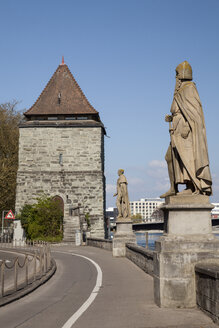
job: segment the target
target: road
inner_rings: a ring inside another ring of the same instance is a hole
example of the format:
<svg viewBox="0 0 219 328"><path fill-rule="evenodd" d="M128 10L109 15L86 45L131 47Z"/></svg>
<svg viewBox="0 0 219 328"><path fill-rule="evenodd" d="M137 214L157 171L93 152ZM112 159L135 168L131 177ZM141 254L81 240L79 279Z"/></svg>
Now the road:
<svg viewBox="0 0 219 328"><path fill-rule="evenodd" d="M59 246L53 248L53 254L57 264L57 272L48 282L29 295L0 309L0 328L69 328L73 325L67 321L77 319L72 327L77 328L160 328L164 327L173 328L214 328L218 327L205 315L197 309L160 309L153 303L153 279L142 271L126 258L113 258L111 252L96 248L86 247ZM103 282L101 288L96 285L98 276L98 284L101 285L101 273L103 273ZM100 267L97 272L97 263ZM81 257L73 254L85 256Z"/></svg>

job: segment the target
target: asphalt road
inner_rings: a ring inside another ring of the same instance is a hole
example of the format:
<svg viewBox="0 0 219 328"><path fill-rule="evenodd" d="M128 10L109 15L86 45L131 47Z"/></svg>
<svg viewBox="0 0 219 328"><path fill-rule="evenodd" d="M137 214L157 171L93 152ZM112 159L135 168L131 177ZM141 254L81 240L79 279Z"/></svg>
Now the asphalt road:
<svg viewBox="0 0 219 328"><path fill-rule="evenodd" d="M96 277L97 275L95 267L88 261L83 258L66 254L55 253L55 258L57 265L57 271L53 277L45 284L31 294L0 309L0 328L13 328L17 327L22 328L51 328L61 328L64 324L78 309L86 300L89 296L96 282Z"/></svg>
<svg viewBox="0 0 219 328"><path fill-rule="evenodd" d="M48 282L29 295L0 309L0 328L13 328L17 327L22 328L68 328L72 327L77 328L175 328L214 328L218 327L207 316L197 309L160 309L154 304L153 297L153 278L146 274L126 258L113 258L111 252L96 248L85 247L60 246L52 249L57 265L57 272ZM103 274L103 280L101 288L95 288L97 279L100 275L95 266L98 262ZM78 313L78 319L73 326L66 324L70 318L74 318ZM95 261L95 263L83 257L73 255L70 253L74 253L84 256ZM85 312L82 311L89 305Z"/></svg>

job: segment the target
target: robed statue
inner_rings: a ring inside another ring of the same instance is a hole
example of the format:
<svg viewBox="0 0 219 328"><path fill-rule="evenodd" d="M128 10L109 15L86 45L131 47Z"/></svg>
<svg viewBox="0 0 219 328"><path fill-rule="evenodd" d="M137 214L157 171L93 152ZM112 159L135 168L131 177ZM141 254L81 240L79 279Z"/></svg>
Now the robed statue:
<svg viewBox="0 0 219 328"><path fill-rule="evenodd" d="M205 124L202 106L196 86L194 82L192 82L192 69L190 65L186 60L176 67L176 85L171 110L170 109L171 115L166 115L165 121L169 122L170 144L165 157L168 167L168 171L171 185L170 190L159 197L164 198L172 195L181 194L195 194L212 195L212 181L209 166L208 149L207 144ZM185 190L178 192L178 184L185 184L186 186Z"/></svg>
<svg viewBox="0 0 219 328"><path fill-rule="evenodd" d="M117 220L125 220L129 219L130 221L131 215L129 201L128 193L128 189L127 187L128 183L126 178L124 175L124 171L123 169L119 169L118 171L118 175L119 177L117 181L117 192L113 195L118 197L117 198L116 203L118 211L118 215Z"/></svg>

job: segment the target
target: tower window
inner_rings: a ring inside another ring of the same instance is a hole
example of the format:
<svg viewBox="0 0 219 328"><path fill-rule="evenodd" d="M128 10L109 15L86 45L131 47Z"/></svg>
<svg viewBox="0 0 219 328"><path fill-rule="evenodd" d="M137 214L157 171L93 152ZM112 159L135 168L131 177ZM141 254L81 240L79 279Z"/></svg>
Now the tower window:
<svg viewBox="0 0 219 328"><path fill-rule="evenodd" d="M59 164L62 165L63 165L63 154L61 152L59 155Z"/></svg>
<svg viewBox="0 0 219 328"><path fill-rule="evenodd" d="M61 92L59 92L58 97L58 104L62 103L61 102Z"/></svg>

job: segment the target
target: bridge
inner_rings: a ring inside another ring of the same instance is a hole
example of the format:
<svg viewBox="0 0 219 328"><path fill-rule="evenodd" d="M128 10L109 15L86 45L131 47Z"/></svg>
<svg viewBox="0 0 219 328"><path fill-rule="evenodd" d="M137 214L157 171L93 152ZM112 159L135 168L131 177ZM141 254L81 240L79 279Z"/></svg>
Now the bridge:
<svg viewBox="0 0 219 328"><path fill-rule="evenodd" d="M164 230L164 222L153 222L155 223L150 222L148 223L139 223L133 224L133 230L136 231L140 231L157 230ZM219 219L217 218L218 219L213 218L212 221L212 227L214 227L219 226Z"/></svg>

